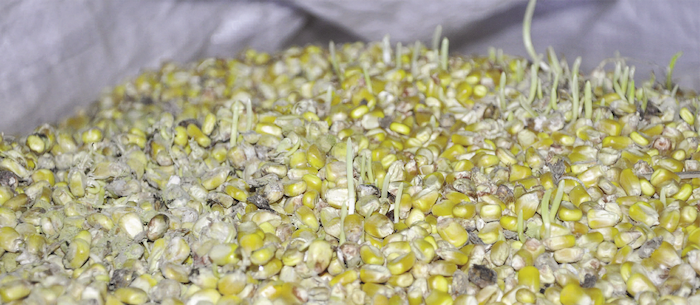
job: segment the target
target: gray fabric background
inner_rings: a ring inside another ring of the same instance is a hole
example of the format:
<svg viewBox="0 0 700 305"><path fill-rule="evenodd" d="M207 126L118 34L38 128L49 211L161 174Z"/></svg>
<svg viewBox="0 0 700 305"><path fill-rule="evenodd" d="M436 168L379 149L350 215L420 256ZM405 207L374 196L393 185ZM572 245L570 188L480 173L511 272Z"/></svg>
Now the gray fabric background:
<svg viewBox="0 0 700 305"><path fill-rule="evenodd" d="M27 133L42 122L54 122L95 100L101 90L138 74L143 68L157 68L164 59L185 62L209 56L233 56L247 47L271 51L297 44L357 41L377 41L389 33L393 45L400 40L405 45L416 40L429 44L436 25L442 24L444 36L450 38L450 51L454 54L486 53L489 46L502 48L506 53L525 56L521 27L526 1L502 0L435 1L397 0L373 1L292 0L288 1L193 1L80 0L30 1L11 0L0 2L0 130L8 134ZM687 88L700 89L700 2L693 0L654 1L650 0L568 1L540 0L536 9L532 29L533 42L538 52L544 53L547 46L553 46L559 55L567 57L571 63L576 56L583 56L582 72L587 73L605 59L620 54L633 60L627 62L637 67L637 79L646 79L652 69L659 79L665 77L665 66L676 51L684 51L674 73L674 79Z"/></svg>

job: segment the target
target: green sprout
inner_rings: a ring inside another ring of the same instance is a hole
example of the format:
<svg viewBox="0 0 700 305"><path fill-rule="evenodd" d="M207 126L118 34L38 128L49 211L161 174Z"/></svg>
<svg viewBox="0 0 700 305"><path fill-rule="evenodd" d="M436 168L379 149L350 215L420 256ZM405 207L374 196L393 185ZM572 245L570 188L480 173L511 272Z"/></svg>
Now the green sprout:
<svg viewBox="0 0 700 305"><path fill-rule="evenodd" d="M519 100L520 104L525 111L533 118L535 118L538 116L536 112L532 109L525 98L521 95L520 94Z"/></svg>
<svg viewBox="0 0 700 305"><path fill-rule="evenodd" d="M682 57L683 52L678 52L672 57L668 67L667 69L666 88L671 90L672 86L672 75L676 62L681 55Z"/></svg>
<svg viewBox="0 0 700 305"><path fill-rule="evenodd" d="M447 71L448 65L448 57L449 41L447 38L443 38L441 46L441 66L442 70Z"/></svg>
<svg viewBox="0 0 700 305"><path fill-rule="evenodd" d="M547 108L546 112L549 112L550 109L558 110L557 103L558 98L557 95L558 84L559 80L560 74L555 74L554 77L554 81L551 89L550 96L550 102Z"/></svg>
<svg viewBox="0 0 700 305"><path fill-rule="evenodd" d="M421 46L419 41L416 41L414 45L411 62L411 72L414 76L418 74L418 67L417 62L420 49Z"/></svg>
<svg viewBox="0 0 700 305"><path fill-rule="evenodd" d="M394 222L397 223L399 222L399 212L401 200L403 193L404 184L405 183L401 182L398 189L397 196L395 197L394 208Z"/></svg>
<svg viewBox="0 0 700 305"><path fill-rule="evenodd" d="M521 211L519 211L517 219L517 229L518 235L520 242L524 243L525 241L524 229L524 225L523 212Z"/></svg>
<svg viewBox="0 0 700 305"><path fill-rule="evenodd" d="M526 49L534 64L542 67L544 71L550 69L544 63L540 63L540 56L536 53L531 37L531 26L535 8L537 0L530 0L527 6L523 22L523 41Z"/></svg>
<svg viewBox="0 0 700 305"><path fill-rule="evenodd" d="M562 71L562 69L559 63L559 60L552 46L548 47L547 51L549 55L551 67L550 72L554 73L555 77L559 75Z"/></svg>
<svg viewBox="0 0 700 305"><path fill-rule="evenodd" d="M518 82L518 83L522 82L524 75L524 63L523 65L524 60L519 60L517 61L516 62L516 66L515 70L516 78L516 82Z"/></svg>
<svg viewBox="0 0 700 305"><path fill-rule="evenodd" d="M633 103L635 99L635 89L636 91L635 85L635 81L632 79L631 79L628 84L627 93L627 100L631 103Z"/></svg>
<svg viewBox="0 0 700 305"><path fill-rule="evenodd" d="M537 88L537 95L536 95L538 99L542 99L543 97L542 83L542 79L539 79L538 77Z"/></svg>
<svg viewBox="0 0 700 305"><path fill-rule="evenodd" d="M625 93L622 88L621 85L622 80L621 79L621 66L620 62L617 62L616 65L613 76L613 88L620 98L624 100L626 99Z"/></svg>
<svg viewBox="0 0 700 305"><path fill-rule="evenodd" d="M535 62L535 63L531 65L530 74L530 86L529 95L527 101L528 104L531 105L535 98L536 94L538 78L538 74L539 66L537 62Z"/></svg>
<svg viewBox="0 0 700 305"><path fill-rule="evenodd" d="M326 108L328 112L329 113L326 115L330 115L332 103L332 86L330 85L329 84L326 95L326 99L325 104L326 102Z"/></svg>
<svg viewBox="0 0 700 305"><path fill-rule="evenodd" d="M501 111L505 113L507 106L505 92L506 80L506 76L505 72L502 72L500 77L499 86L500 84L499 92L499 96Z"/></svg>
<svg viewBox="0 0 700 305"><path fill-rule="evenodd" d="M298 140L296 144L291 148L290 149L289 151L284 154L284 157L287 158L289 157L297 151L301 145L301 140Z"/></svg>
<svg viewBox="0 0 700 305"><path fill-rule="evenodd" d="M664 205L664 207L667 203L666 192L666 188L662 188L659 193L660 200Z"/></svg>
<svg viewBox="0 0 700 305"><path fill-rule="evenodd" d="M331 58L331 62L332 66L338 77L341 82L345 79L339 67L336 55L335 49L335 45L333 41L329 41L329 49Z"/></svg>
<svg viewBox="0 0 700 305"><path fill-rule="evenodd" d="M572 79L572 97L573 101L572 116L572 122L575 122L578 118L580 110L579 109L579 95L578 72L581 61L581 57L577 57L573 64Z"/></svg>
<svg viewBox="0 0 700 305"><path fill-rule="evenodd" d="M437 25L433 34L432 41L432 49L435 50L436 55L437 54L441 36L442 36L442 27L441 25Z"/></svg>
<svg viewBox="0 0 700 305"><path fill-rule="evenodd" d="M402 45L401 42L398 42L396 46L395 63L396 68L401 68L402 64L401 63Z"/></svg>
<svg viewBox="0 0 700 305"><path fill-rule="evenodd" d="M389 172L387 170L387 172L384 177L383 183L382 184L381 195L381 199L386 199L388 195L389 180L390 180Z"/></svg>
<svg viewBox="0 0 700 305"><path fill-rule="evenodd" d="M239 112L238 101L234 101L232 104L232 110L233 112L232 121L230 141L230 147L232 148L236 146L237 139L238 135L238 130Z"/></svg>
<svg viewBox="0 0 700 305"><path fill-rule="evenodd" d="M496 49L493 47L489 47L488 50L488 58L490 62L495 62L496 60Z"/></svg>
<svg viewBox="0 0 700 305"><path fill-rule="evenodd" d="M365 64L362 65L362 70L364 77L365 82L368 90L370 94L374 94L373 91L371 80L369 74L367 70L367 65Z"/></svg>
<svg viewBox="0 0 700 305"><path fill-rule="evenodd" d="M346 173L347 183L349 198L350 207L349 208L349 214L355 214L355 191L353 173L353 161L354 157L351 138L349 136L347 140L346 155Z"/></svg>
<svg viewBox="0 0 700 305"><path fill-rule="evenodd" d="M246 125L246 129L247 131L251 131L252 130L253 122L253 118L254 114L252 108L252 102L249 98L246 105L246 116L247 120Z"/></svg>
<svg viewBox="0 0 700 305"><path fill-rule="evenodd" d="M391 52L390 37L388 34L383 37L382 42L382 48L383 62L387 65L389 65L391 61Z"/></svg>
<svg viewBox="0 0 700 305"><path fill-rule="evenodd" d="M584 100L585 118L587 119L591 119L592 117L592 92L591 85L590 81L587 80L585 84L584 93Z"/></svg>
<svg viewBox="0 0 700 305"><path fill-rule="evenodd" d="M622 72L620 79L620 87L622 92L626 92L628 84L629 84L630 70L629 66L626 66Z"/></svg>
<svg viewBox="0 0 700 305"><path fill-rule="evenodd" d="M675 84L672 90L670 95L671 97L675 97L679 87L678 84Z"/></svg>
<svg viewBox="0 0 700 305"><path fill-rule="evenodd" d="M360 185L364 184L364 178L366 174L366 165L364 156L360 155L359 156L359 161L358 161L360 168L359 183Z"/></svg>
<svg viewBox="0 0 700 305"><path fill-rule="evenodd" d="M369 154L365 156L365 160L367 169L366 175L367 174L368 181L371 182L375 180L374 178L372 166L371 155L369 155Z"/></svg>
<svg viewBox="0 0 700 305"><path fill-rule="evenodd" d="M561 202L562 200L564 189L565 183L563 178L562 180L560 180L557 187L557 191L553 201L552 200L552 205L549 216L550 216L550 222L554 222L556 220L556 216Z"/></svg>
<svg viewBox="0 0 700 305"><path fill-rule="evenodd" d="M542 218L545 230L545 238L548 238L550 234L550 226L549 205L550 200L552 192L552 189L548 189L545 193L542 200L541 205L542 212L541 213Z"/></svg>

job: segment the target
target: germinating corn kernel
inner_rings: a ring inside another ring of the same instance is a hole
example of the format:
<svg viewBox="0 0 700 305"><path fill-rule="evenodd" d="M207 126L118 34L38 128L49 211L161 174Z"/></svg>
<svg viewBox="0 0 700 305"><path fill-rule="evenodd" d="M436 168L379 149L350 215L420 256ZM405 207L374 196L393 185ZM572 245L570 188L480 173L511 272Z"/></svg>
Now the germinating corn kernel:
<svg viewBox="0 0 700 305"><path fill-rule="evenodd" d="M652 80L634 84L633 68L618 60L613 71L596 70L588 76L578 73L579 62L559 60L553 50L541 57L526 43L531 61L494 52L490 57L448 57L448 42L431 47L399 45L394 52L387 39L381 43L293 47L274 55L248 50L236 59L207 59L181 66L167 62L158 71L149 71L101 96L93 111L81 112L55 126L43 125L25 137L0 137L0 298L6 303L247 304L270 302L277 304L400 304L404 298L411 304L572 304L635 303L692 304L700 302L697 285L700 268L700 202L699 101L696 92L672 88L673 58L666 85ZM535 1L528 5L527 28Z"/></svg>

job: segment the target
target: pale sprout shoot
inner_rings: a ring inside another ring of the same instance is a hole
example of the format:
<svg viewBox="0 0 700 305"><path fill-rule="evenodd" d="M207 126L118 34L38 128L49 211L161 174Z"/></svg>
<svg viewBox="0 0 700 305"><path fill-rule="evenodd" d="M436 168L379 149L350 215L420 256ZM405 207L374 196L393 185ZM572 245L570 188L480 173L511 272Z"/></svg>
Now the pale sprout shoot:
<svg viewBox="0 0 700 305"><path fill-rule="evenodd" d="M432 48L435 52L437 55L439 50L440 39L442 36L442 25L437 25L434 31L432 39Z"/></svg>
<svg viewBox="0 0 700 305"><path fill-rule="evenodd" d="M448 61L449 45L449 41L447 38L443 38L442 41L440 55L441 53L441 67L443 71L447 71L448 67Z"/></svg>
<svg viewBox="0 0 700 305"><path fill-rule="evenodd" d="M391 50L390 37L389 35L385 35L382 41L382 50L383 60L384 64L389 65L391 62Z"/></svg>
<svg viewBox="0 0 700 305"><path fill-rule="evenodd" d="M401 200L403 193L404 184L405 183L401 182L398 188L396 198L395 196L394 209L394 223L398 223L399 222L400 210L400 206Z"/></svg>
<svg viewBox="0 0 700 305"><path fill-rule="evenodd" d="M672 74L675 67L677 61L680 56L682 56L683 52L677 52L671 59L671 60L667 69L666 88L670 90L672 87Z"/></svg>

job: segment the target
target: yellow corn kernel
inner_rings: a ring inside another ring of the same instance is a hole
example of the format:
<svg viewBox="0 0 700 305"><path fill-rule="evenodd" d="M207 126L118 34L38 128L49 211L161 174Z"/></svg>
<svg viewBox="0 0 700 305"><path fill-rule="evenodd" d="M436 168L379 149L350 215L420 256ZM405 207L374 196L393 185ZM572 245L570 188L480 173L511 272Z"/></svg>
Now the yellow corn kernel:
<svg viewBox="0 0 700 305"><path fill-rule="evenodd" d="M507 216L502 216L499 220L500 225L505 229L511 231L517 231L517 217L511 216L505 215Z"/></svg>
<svg viewBox="0 0 700 305"><path fill-rule="evenodd" d="M314 209L320 198L318 192L314 190L309 190L303 195L302 199L302 203L307 207L310 209Z"/></svg>
<svg viewBox="0 0 700 305"><path fill-rule="evenodd" d="M629 209L629 215L633 220L641 222L648 226L653 226L659 224L659 214L652 206L645 202L640 201L632 205Z"/></svg>
<svg viewBox="0 0 700 305"><path fill-rule="evenodd" d="M512 165L511 168L509 180L511 182L522 179L528 177L532 175L532 172L530 168L525 166L517 165Z"/></svg>
<svg viewBox="0 0 700 305"><path fill-rule="evenodd" d="M518 284L526 286L529 290L534 291L540 291L540 272L536 267L532 266L526 266L519 270L517 276L518 280Z"/></svg>
<svg viewBox="0 0 700 305"><path fill-rule="evenodd" d="M320 193L322 189L323 181L316 175L308 174L304 174L306 175L302 176L302 180L307 184L307 190L313 190Z"/></svg>
<svg viewBox="0 0 700 305"><path fill-rule="evenodd" d="M307 149L307 157L309 164L313 167L317 169L319 169L325 166L326 161L326 157L325 153L321 152L319 148L314 144Z"/></svg>
<svg viewBox="0 0 700 305"><path fill-rule="evenodd" d="M447 279L444 276L440 275L433 275L428 278L428 286L430 290L438 290L443 292L447 292L449 288L449 283Z"/></svg>
<svg viewBox="0 0 700 305"><path fill-rule="evenodd" d="M484 154L480 155L478 154L474 157L477 158L475 162L473 157L472 161L478 166L484 168L488 168L497 165L500 161L498 157L494 155L488 154Z"/></svg>
<svg viewBox="0 0 700 305"><path fill-rule="evenodd" d="M145 293L142 289L129 287L122 287L114 291L114 296L120 301L127 304L142 304L146 302L149 298L146 292Z"/></svg>
<svg viewBox="0 0 700 305"><path fill-rule="evenodd" d="M617 150L621 150L626 148L630 146L630 145L634 143L630 137L624 136L608 136L603 139L602 143L602 147L609 147L613 148Z"/></svg>
<svg viewBox="0 0 700 305"><path fill-rule="evenodd" d="M413 198L412 204L413 208L415 208L427 214L430 211L440 195L438 191L431 191L427 192L423 192L417 193L415 198Z"/></svg>
<svg viewBox="0 0 700 305"><path fill-rule="evenodd" d="M411 128L408 126L402 123L394 122L392 122L389 127L389 129L397 133L404 135L409 135L411 131Z"/></svg>
<svg viewBox="0 0 700 305"><path fill-rule="evenodd" d="M361 105L350 111L350 117L353 119L357 119L361 118L368 113L369 113L370 110L368 106L366 105Z"/></svg>
<svg viewBox="0 0 700 305"><path fill-rule="evenodd" d="M680 117L687 123L692 126L694 124L695 118L694 114L686 107L683 107L680 111Z"/></svg>
<svg viewBox="0 0 700 305"><path fill-rule="evenodd" d="M103 138L103 134L101 129L97 128L90 128L82 133L82 139L83 143L89 144L90 143L94 143L102 141Z"/></svg>
<svg viewBox="0 0 700 305"><path fill-rule="evenodd" d="M337 284L345 285L350 283L358 279L359 275L357 271L353 269L349 269L337 275L332 279L331 278L330 285L331 287Z"/></svg>
<svg viewBox="0 0 700 305"><path fill-rule="evenodd" d="M503 238L502 228L498 222L491 222L486 224L482 230L478 233L478 237L486 244L490 244L494 243L502 238Z"/></svg>
<svg viewBox="0 0 700 305"><path fill-rule="evenodd" d="M611 227L617 224L621 219L620 215L614 213L606 210L598 209L592 209L587 212L588 223L591 228L596 229L600 228Z"/></svg>
<svg viewBox="0 0 700 305"><path fill-rule="evenodd" d="M469 236L467 232L460 224L455 221L451 219L444 219L444 221L438 222L437 230L439 235L445 240L454 246L458 248L462 247L467 241Z"/></svg>
<svg viewBox="0 0 700 305"><path fill-rule="evenodd" d="M393 275L397 275L402 274L411 269L415 263L416 257L413 252L408 252L393 259L388 262L386 266Z"/></svg>
<svg viewBox="0 0 700 305"><path fill-rule="evenodd" d="M424 263L430 263L436 255L434 246L424 239L416 239L412 241L411 246L417 260ZM379 260L374 260L377 261Z"/></svg>
<svg viewBox="0 0 700 305"><path fill-rule="evenodd" d="M641 185L639 179L630 168L622 170L620 174L620 186L624 189L628 196L637 196L641 195Z"/></svg>
<svg viewBox="0 0 700 305"><path fill-rule="evenodd" d="M521 288L516 291L516 300L519 302L528 304L532 303L533 305L536 301L536 297L535 293L525 288Z"/></svg>
<svg viewBox="0 0 700 305"><path fill-rule="evenodd" d="M583 213L580 209L576 207L571 204L567 204L563 201L558 211L558 217L563 221L578 221L582 218L583 214Z"/></svg>
<svg viewBox="0 0 700 305"><path fill-rule="evenodd" d="M286 196L290 197L294 197L302 194L306 191L307 187L306 183L302 180L292 180L283 185L284 193Z"/></svg>
<svg viewBox="0 0 700 305"><path fill-rule="evenodd" d="M681 162L685 160L687 158L687 154L685 150L679 149L675 149L671 154L671 158L672 158L677 161Z"/></svg>
<svg viewBox="0 0 700 305"><path fill-rule="evenodd" d="M633 131L630 135L631 140L636 144L640 146L647 146L650 142L647 137L646 138L643 134L636 131Z"/></svg>
<svg viewBox="0 0 700 305"><path fill-rule="evenodd" d="M658 160L656 166L664 168L672 172L679 172L683 171L684 167L684 163L678 160L671 158L665 157Z"/></svg>
<svg viewBox="0 0 700 305"><path fill-rule="evenodd" d="M698 215L698 211L696 207L690 206L685 206L681 209L680 216L680 220L681 224L688 224L692 223L696 221Z"/></svg>
<svg viewBox="0 0 700 305"><path fill-rule="evenodd" d="M536 192L531 192L522 195L516 199L515 204L515 212L518 214L522 213L524 219L529 219L533 217L538 209L539 204L540 200Z"/></svg>
<svg viewBox="0 0 700 305"><path fill-rule="evenodd" d="M182 126L178 126L176 127L175 128L174 143L179 146L184 147L188 144L188 137L186 128Z"/></svg>
<svg viewBox="0 0 700 305"><path fill-rule="evenodd" d="M656 191L654 187L649 181L649 180L642 178L638 179L640 180L641 191L643 195L651 197L652 196L656 193Z"/></svg>
<svg viewBox="0 0 700 305"><path fill-rule="evenodd" d="M675 266L682 263L681 257L676 249L668 242L664 241L651 255L650 259L654 262L659 265L668 267Z"/></svg>
<svg viewBox="0 0 700 305"><path fill-rule="evenodd" d="M260 134L264 134L273 136L278 137L282 136L282 130L280 127L273 123L268 123L260 122L262 123L258 123L255 127L255 131Z"/></svg>
<svg viewBox="0 0 700 305"><path fill-rule="evenodd" d="M678 226L680 221L681 214L678 209L666 209L660 214L659 221L659 226L665 229L670 232L674 232Z"/></svg>
<svg viewBox="0 0 700 305"><path fill-rule="evenodd" d="M583 186L579 185L577 185L577 186L573 188L569 194L570 201L574 206L579 207L581 203L588 201L591 201L591 197Z"/></svg>
<svg viewBox="0 0 700 305"><path fill-rule="evenodd" d="M575 137L572 136L558 131L552 133L552 138L554 142L558 143L563 146L571 146L573 145L575 141Z"/></svg>
<svg viewBox="0 0 700 305"><path fill-rule="evenodd" d="M456 204L453 208L453 209L452 213L454 217L457 217L466 219L470 219L475 216L476 212L476 205L472 203L466 202L461 202L463 203Z"/></svg>
<svg viewBox="0 0 700 305"><path fill-rule="evenodd" d="M359 276L360 280L366 283L384 283L388 281L391 276L390 271L386 267L379 265L369 264L365 264L360 269Z"/></svg>
<svg viewBox="0 0 700 305"><path fill-rule="evenodd" d="M90 246L88 242L82 239L78 238L74 238L69 245L68 250L63 260L66 267L73 269L76 269L80 267L86 262L89 257L90 250Z"/></svg>
<svg viewBox="0 0 700 305"><path fill-rule="evenodd" d="M568 305L589 304L593 304L591 298L584 289L580 287L578 283L570 283L565 286L561 291L560 296L560 301L562 305Z"/></svg>
<svg viewBox="0 0 700 305"><path fill-rule="evenodd" d="M425 300L426 304L447 305L451 305L453 304L453 300L451 295L444 291L436 289L433 289L428 295Z"/></svg>
<svg viewBox="0 0 700 305"><path fill-rule="evenodd" d="M445 158L451 161L455 161L457 157L466 153L466 150L464 146L457 144L455 144L444 150L440 156L440 158Z"/></svg>
<svg viewBox="0 0 700 305"><path fill-rule="evenodd" d="M576 236L569 234L568 235L564 235L551 237L544 240L543 239L543 243L547 250L554 251L572 247L576 244Z"/></svg>
<svg viewBox="0 0 700 305"><path fill-rule="evenodd" d="M685 201L689 199L692 194L693 188L692 184L685 183L683 184L682 184L678 192L674 195L673 194L673 198L678 200Z"/></svg>
<svg viewBox="0 0 700 305"><path fill-rule="evenodd" d="M217 119L215 115L211 113L208 113L205 117L202 126L202 131L205 135L209 136L212 132L213 131L216 124Z"/></svg>
<svg viewBox="0 0 700 305"><path fill-rule="evenodd" d="M667 169L663 168L659 168L654 171L654 172L651 177L650 182L654 187L658 187L664 182L672 180L676 181L677 183L680 182L680 178L676 173L672 172Z"/></svg>
<svg viewBox="0 0 700 305"><path fill-rule="evenodd" d="M187 130L187 135L195 140L200 146L204 147L208 147L211 143L211 139L201 131L197 125L193 124L189 124L187 127L186 132Z"/></svg>
<svg viewBox="0 0 700 305"><path fill-rule="evenodd" d="M641 293L646 291L650 291L655 293L659 293L657 289L651 281L644 275L640 273L635 273L630 275L628 279L626 280L627 292L634 297Z"/></svg>
<svg viewBox="0 0 700 305"><path fill-rule="evenodd" d="M622 129L622 125L619 121L611 119L603 119L598 122L599 126L599 131L605 132L606 133L610 136L619 136L621 133Z"/></svg>
<svg viewBox="0 0 700 305"><path fill-rule="evenodd" d="M502 210L500 205L486 204L481 206L480 213L481 218L485 221L492 221L499 220L501 217Z"/></svg>

